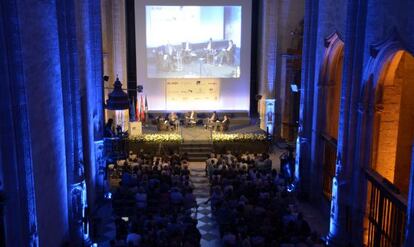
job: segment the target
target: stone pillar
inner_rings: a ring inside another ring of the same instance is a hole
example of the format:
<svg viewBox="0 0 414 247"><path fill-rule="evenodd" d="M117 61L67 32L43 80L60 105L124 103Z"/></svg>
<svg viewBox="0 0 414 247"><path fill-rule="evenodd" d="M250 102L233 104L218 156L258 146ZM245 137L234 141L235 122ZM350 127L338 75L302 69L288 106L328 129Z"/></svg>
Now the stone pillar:
<svg viewBox="0 0 414 247"><path fill-rule="evenodd" d="M260 37L258 39L258 61L259 65L258 74L259 79L258 88L258 94L263 97L258 103L258 112L260 120L260 127L265 130L266 128L265 117L265 99L275 99L275 90L274 86L276 77L276 60L277 38L277 11L278 1L274 0L261 0L259 10L260 17L259 20Z"/></svg>
<svg viewBox="0 0 414 247"><path fill-rule="evenodd" d="M319 0L313 1L306 1L304 25L304 37L302 61L302 78L300 96L299 121L298 138L297 140L296 151L299 155L296 156L296 172L295 176L300 182L300 190L304 195L308 195L311 181L309 175L305 176L301 176L301 174L311 174L312 169L311 168L311 146L312 128L314 96L315 72L316 43L318 26L318 16Z"/></svg>
<svg viewBox="0 0 414 247"><path fill-rule="evenodd" d="M84 231L83 223L84 223L83 215L86 205L86 190L83 161L83 151L81 117L81 101L78 56L74 2L71 0L57 1L57 9L60 14L58 15L59 27L60 49L62 80L63 100L65 127L67 173L68 187L68 200L70 236L70 243L75 246L81 246L87 240L87 236Z"/></svg>
<svg viewBox="0 0 414 247"><path fill-rule="evenodd" d="M351 243L356 246L362 245L362 239L363 227L361 213L364 204L363 200L357 200L365 189L359 181L364 174L359 159L356 155L357 137L355 133L358 129L358 117L363 66L363 58L357 54L363 54L365 46L365 24L367 0L354 0L348 2L347 11L347 23L345 41L344 62L339 123L336 172L333 183L330 222L330 226L328 238L329 243L338 246L345 246ZM347 222L352 222L352 227L347 227Z"/></svg>
<svg viewBox="0 0 414 247"><path fill-rule="evenodd" d="M261 35L259 38L259 87L258 93L264 97L263 99L270 98L274 98L275 94L275 90L274 85L276 77L276 60L277 38L277 11L278 1L272 0L262 0L260 8L260 15L259 26L262 30L260 31Z"/></svg>
<svg viewBox="0 0 414 247"><path fill-rule="evenodd" d="M126 89L127 87L127 83L124 83L127 81L126 70L126 42L125 7L125 0L112 0L112 24L113 24L112 28L113 38L112 36L113 44L113 66L114 66L113 70L114 74L112 76L112 80L113 82L117 76L122 83L123 81L123 88Z"/></svg>
<svg viewBox="0 0 414 247"><path fill-rule="evenodd" d="M21 34L21 56L23 67L23 75L27 100L27 109L31 156L35 186L38 237L40 246L59 246L65 243L69 238L67 195L67 183L65 137L65 125L62 92L62 83L60 59L59 37L56 1L40 1L31 0L27 1L18 1L19 27Z"/></svg>
<svg viewBox="0 0 414 247"><path fill-rule="evenodd" d="M5 174L3 182L4 196L4 223L7 234L4 240L6 246L30 246L28 245L38 246L36 203L34 180L32 172L33 166L31 159L30 136L28 121L27 99L26 95L25 82L23 75L23 66L21 40L21 32L18 24L19 20L17 1L0 1L0 51L0 78L3 83L3 87L0 91L0 114L3 118L0 122L0 142L2 155L0 160L2 172Z"/></svg>
<svg viewBox="0 0 414 247"><path fill-rule="evenodd" d="M103 93L102 50L102 42L100 13L101 9L99 0L94 0L90 1L75 1L76 19L76 31L78 39L77 46L79 54L79 65L80 87L82 115L82 125L83 147L87 193L88 200L87 200L89 211L93 212L96 200L97 193L97 177L100 167L97 165L95 152L96 146L95 142L100 141L103 137Z"/></svg>
<svg viewBox="0 0 414 247"><path fill-rule="evenodd" d="M411 166L410 177L409 192L408 196L407 215L407 220L405 232L405 241L404 246L407 247L414 246L414 139L413 142L411 156Z"/></svg>
<svg viewBox="0 0 414 247"><path fill-rule="evenodd" d="M126 14L125 0L104 0L102 2L101 11L102 15L103 59L104 73L109 76L109 81L104 83L106 88L104 95L106 101L108 93L112 92L113 85L113 81L118 77L123 84L123 89L127 89L127 85L126 44L126 27L125 12ZM116 117L113 111L105 111L106 119L110 118L115 119Z"/></svg>
<svg viewBox="0 0 414 247"><path fill-rule="evenodd" d="M110 88L114 87L112 84L115 79L113 69L113 57L112 50L113 52L112 37L113 37L112 30L112 0L101 0L101 8L102 28L101 26L102 34L102 42L103 64L103 74L110 77L107 81L104 81L104 103L108 98L108 94L113 91ZM113 115L108 116L108 111L105 111L105 119L114 118Z"/></svg>
<svg viewBox="0 0 414 247"><path fill-rule="evenodd" d="M274 85L275 91L276 106L275 113L275 130L274 139L281 139L283 130L283 109L286 104L283 99L286 94L282 95L280 91L284 86L284 79L283 75L286 65L283 65L283 60L288 56L288 62L293 64L296 59L301 60L301 54L292 54L289 49L299 52L298 47L302 47L302 40L303 30L300 30L300 22L303 21L304 16L305 2L304 0L297 0L293 1L287 0L278 0L277 13L277 45L276 50L277 54L276 61L276 76ZM299 104L299 94L297 93L291 97L287 103L291 109L298 106L292 106L293 103ZM292 77L291 80L287 84L289 92L290 94L290 89L289 84L293 82L300 85L300 66L298 72L292 72L292 74L297 74L296 78ZM298 115L293 117L297 119ZM293 55L290 58L289 55Z"/></svg>

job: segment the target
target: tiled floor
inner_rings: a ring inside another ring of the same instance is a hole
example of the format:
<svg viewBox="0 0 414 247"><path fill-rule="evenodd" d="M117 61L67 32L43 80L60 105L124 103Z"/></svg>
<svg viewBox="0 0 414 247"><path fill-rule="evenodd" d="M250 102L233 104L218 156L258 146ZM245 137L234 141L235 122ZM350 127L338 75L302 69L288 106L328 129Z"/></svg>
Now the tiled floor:
<svg viewBox="0 0 414 247"><path fill-rule="evenodd" d="M196 197L198 208L196 218L197 216L198 222L197 227L202 235L201 244L202 247L217 247L221 246L221 242L220 237L218 226L211 211L210 202L207 202L209 197L209 183L207 178L205 175L204 162L193 162L190 164L191 172L191 176L190 178L195 188L194 190L194 194Z"/></svg>
<svg viewBox="0 0 414 247"><path fill-rule="evenodd" d="M104 201L106 202L102 202L101 206L97 211L97 218L101 220L100 221L97 225L96 223L97 231L98 235L96 239L94 239L98 244L99 247L109 247L109 241L115 238L116 231L115 226L115 218L113 215L111 203L110 201Z"/></svg>

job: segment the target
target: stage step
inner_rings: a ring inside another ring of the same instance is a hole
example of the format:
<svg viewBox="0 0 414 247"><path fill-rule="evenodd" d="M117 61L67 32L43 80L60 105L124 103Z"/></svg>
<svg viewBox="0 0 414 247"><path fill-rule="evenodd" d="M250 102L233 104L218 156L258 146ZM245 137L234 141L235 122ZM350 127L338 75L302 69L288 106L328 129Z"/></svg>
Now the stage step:
<svg viewBox="0 0 414 247"><path fill-rule="evenodd" d="M206 142L185 142L181 144L180 149L180 153L182 154L187 153L190 162L191 161L205 161L213 150L213 146L212 143Z"/></svg>
<svg viewBox="0 0 414 247"><path fill-rule="evenodd" d="M212 151L212 147L210 146L184 146L184 147L182 146L180 150L188 152L197 151L201 151L210 152Z"/></svg>
<svg viewBox="0 0 414 247"><path fill-rule="evenodd" d="M230 121L230 126L239 125L250 125L251 119L248 117L238 117L234 118L231 118Z"/></svg>

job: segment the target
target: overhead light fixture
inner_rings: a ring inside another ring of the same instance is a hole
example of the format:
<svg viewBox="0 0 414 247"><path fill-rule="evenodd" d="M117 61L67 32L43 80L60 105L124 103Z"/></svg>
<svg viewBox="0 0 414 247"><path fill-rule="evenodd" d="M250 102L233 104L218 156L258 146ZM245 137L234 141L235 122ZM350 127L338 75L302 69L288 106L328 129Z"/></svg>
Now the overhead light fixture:
<svg viewBox="0 0 414 247"><path fill-rule="evenodd" d="M112 92L108 94L108 98L106 102L106 109L111 110L125 110L129 109L129 98L127 93L123 91L122 87L122 83L120 82L118 77L117 77L114 83L114 88Z"/></svg>
<svg viewBox="0 0 414 247"><path fill-rule="evenodd" d="M297 85L298 84L291 84L290 87L291 87L291 91L294 93L298 93L300 90Z"/></svg>

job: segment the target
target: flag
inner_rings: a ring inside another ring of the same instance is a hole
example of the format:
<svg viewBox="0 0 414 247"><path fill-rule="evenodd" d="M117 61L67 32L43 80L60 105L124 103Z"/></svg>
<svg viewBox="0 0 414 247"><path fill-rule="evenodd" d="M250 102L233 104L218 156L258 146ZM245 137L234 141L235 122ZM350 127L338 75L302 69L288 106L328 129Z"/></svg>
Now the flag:
<svg viewBox="0 0 414 247"><path fill-rule="evenodd" d="M145 120L149 119L148 116L148 108L147 95L145 95Z"/></svg>
<svg viewBox="0 0 414 247"><path fill-rule="evenodd" d="M137 99L137 103L135 105L135 120L138 121L140 120L139 116L140 117L139 111L138 96Z"/></svg>
<svg viewBox="0 0 414 247"><path fill-rule="evenodd" d="M140 106L140 117L142 122L145 122L145 109L144 102L142 94L140 98L141 99Z"/></svg>
<svg viewBox="0 0 414 247"><path fill-rule="evenodd" d="M130 117L131 121L135 121L135 104L134 100L135 102L134 96L132 99L132 103L130 107L131 109L130 108L131 115Z"/></svg>
<svg viewBox="0 0 414 247"><path fill-rule="evenodd" d="M148 106L147 97L145 94L145 113L148 113Z"/></svg>

